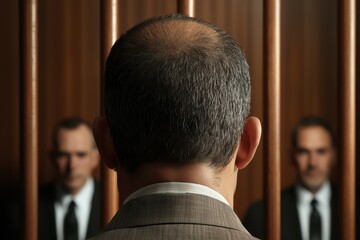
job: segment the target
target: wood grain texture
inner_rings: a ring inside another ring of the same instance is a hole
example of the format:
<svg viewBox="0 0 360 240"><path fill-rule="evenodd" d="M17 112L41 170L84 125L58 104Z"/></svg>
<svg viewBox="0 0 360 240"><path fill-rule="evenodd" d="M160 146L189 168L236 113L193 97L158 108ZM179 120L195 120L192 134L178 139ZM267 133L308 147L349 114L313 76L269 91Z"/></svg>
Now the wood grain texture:
<svg viewBox="0 0 360 240"><path fill-rule="evenodd" d="M64 117L79 115L90 121L100 114L100 69L101 63L100 0L39 0L39 165L39 184L45 184L57 177L48 153L51 148L51 131L55 124ZM338 89L338 34L338 0L304 0L302 1L282 1L281 36L281 108L281 186L285 187L295 182L296 175L290 153L291 147L290 140L291 128L302 115L318 115L327 119L337 132L338 123L340 119ZM0 185L6 188L19 189L20 176L19 139L19 42L24 41L19 35L19 12L18 1L2 0L0 4L0 30L1 34L0 47L0 108L5 117L0 118L0 152L2 153L0 161ZM264 96L263 67L263 0L195 0L195 15L226 30L243 48L250 66L252 93L251 114L257 116L263 121ZM235 210L241 218L251 203L263 197L263 165L268 159L262 148L264 137L251 165L239 172L237 191L235 197ZM160 0L120 0L119 28L122 33L134 25L150 17L177 12L177 2ZM358 173L360 164L356 165Z"/></svg>
<svg viewBox="0 0 360 240"><path fill-rule="evenodd" d="M276 240L280 239L280 177L281 173L280 171L281 143L280 139L281 133L280 118L281 120L281 104L280 57L280 0L266 0L264 3L264 85L264 153L267 158L264 163L264 187L265 209L265 238L271 240Z"/></svg>
<svg viewBox="0 0 360 240"><path fill-rule="evenodd" d="M187 15L191 17L195 17L195 5L194 1L196 0L177 0L177 12L180 13Z"/></svg>
<svg viewBox="0 0 360 240"><path fill-rule="evenodd" d="M340 216L342 220L340 224L340 238L343 239L355 240L355 173L356 135L355 137L356 129L356 66L355 62L356 44L355 40L356 28L356 4L355 0L341 0L339 12L340 27L339 34L339 62L340 100L341 102L339 111L340 113L340 125L339 130L341 138L339 147L341 159L340 168L340 205Z"/></svg>
<svg viewBox="0 0 360 240"><path fill-rule="evenodd" d="M37 0L25 0L21 2L22 28L21 55L21 127L21 162L23 182L23 221L24 227L23 234L23 238L27 240L36 240L38 237L38 152L38 15L38 4Z"/></svg>
<svg viewBox="0 0 360 240"><path fill-rule="evenodd" d="M49 183L57 178L56 171L50 157L50 152L52 148L51 132L56 124L64 118L75 116L82 117L91 124L95 117L100 115L100 64L101 60L100 53L100 1L96 0L81 0L77 1L67 0L55 0L51 1L43 0L39 0L39 13L39 127L39 182L41 185ZM99 177L99 169L96 169L96 176Z"/></svg>
<svg viewBox="0 0 360 240"><path fill-rule="evenodd" d="M118 0L102 0L101 3L101 75L103 76L106 60L112 46L119 37L120 36L119 25L119 9L120 5ZM109 169L102 163L101 177L102 181L102 208L103 220L102 222L104 226L110 221L115 214L119 208L119 196L117 186L117 175L115 171ZM104 86L104 82L101 76L101 90L102 90ZM101 96L102 96L103 91L101 91ZM102 113L105 111L102 108ZM103 96L101 98L103 103ZM105 105L101 104L102 107Z"/></svg>

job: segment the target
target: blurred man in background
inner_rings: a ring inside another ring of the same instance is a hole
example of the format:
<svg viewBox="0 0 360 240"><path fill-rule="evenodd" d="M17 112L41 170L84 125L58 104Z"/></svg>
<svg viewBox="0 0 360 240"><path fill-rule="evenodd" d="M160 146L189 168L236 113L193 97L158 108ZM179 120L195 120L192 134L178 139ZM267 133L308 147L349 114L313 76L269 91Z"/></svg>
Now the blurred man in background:
<svg viewBox="0 0 360 240"><path fill-rule="evenodd" d="M91 129L87 122L79 118L68 118L63 120L54 128L52 137L53 143L53 150L51 154L52 160L56 168L58 176L58 181L40 189L39 202L39 239L76 240L82 240L92 236L100 230L100 192L98 184L94 180L92 176L93 170L98 166L99 156L94 140Z"/></svg>
<svg viewBox="0 0 360 240"><path fill-rule="evenodd" d="M335 162L336 156L335 139L334 134L327 122L320 118L316 117L306 117L301 119L293 129L292 138L292 156L297 175L297 183L281 192L281 239L287 240L324 240L337 239L336 210L336 194L330 182L330 174ZM244 220L244 224L252 235L259 237L263 237L263 206L261 202L257 202L250 207Z"/></svg>

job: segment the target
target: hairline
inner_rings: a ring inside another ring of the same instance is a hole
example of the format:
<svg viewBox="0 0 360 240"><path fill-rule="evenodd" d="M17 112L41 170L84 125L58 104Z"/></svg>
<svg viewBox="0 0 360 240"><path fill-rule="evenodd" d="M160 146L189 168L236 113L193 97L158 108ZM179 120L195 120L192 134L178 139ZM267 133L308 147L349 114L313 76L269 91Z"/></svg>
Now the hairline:
<svg viewBox="0 0 360 240"><path fill-rule="evenodd" d="M300 125L295 128L294 127L292 139L293 140L292 147L296 149L297 147L298 149L298 144L299 132L304 129L311 128L320 128L324 130L328 133L332 148L333 147L335 147L334 136L331 129L329 129L329 126L325 126L321 123L310 123L312 124L308 124ZM295 140L296 142L296 143L294 142Z"/></svg>
<svg viewBox="0 0 360 240"><path fill-rule="evenodd" d="M53 138L53 147L54 149L58 149L59 147L59 135L62 130L69 131L75 131L82 127L83 126L88 130L90 138L91 138L92 146L92 148L96 148L96 145L95 140L92 133L92 129L90 125L87 122L83 121L85 122L80 122L78 125L74 126L58 126L54 129Z"/></svg>

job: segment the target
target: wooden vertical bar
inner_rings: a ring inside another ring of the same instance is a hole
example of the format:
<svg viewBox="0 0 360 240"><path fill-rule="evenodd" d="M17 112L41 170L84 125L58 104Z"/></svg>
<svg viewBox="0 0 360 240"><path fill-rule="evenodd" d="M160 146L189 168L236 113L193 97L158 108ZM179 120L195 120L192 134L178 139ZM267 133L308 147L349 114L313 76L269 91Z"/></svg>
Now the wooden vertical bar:
<svg viewBox="0 0 360 240"><path fill-rule="evenodd" d="M118 23L119 21L119 0L101 0L101 81L101 100L103 104L103 94L104 84L103 77L106 60L112 46L118 38L120 36ZM117 186L117 175L114 171L109 169L103 164L101 173L102 179L102 197L103 225L106 225L111 219L117 211L119 207L119 196ZM104 113L103 105L101 103L101 112Z"/></svg>
<svg viewBox="0 0 360 240"><path fill-rule="evenodd" d="M177 12L180 13L187 15L191 17L194 17L195 15L195 5L194 1L196 0L177 0Z"/></svg>
<svg viewBox="0 0 360 240"><path fill-rule="evenodd" d="M280 0L264 0L264 16L263 20L264 32L264 102L264 157L264 183L265 211L265 225L266 235L265 239L272 240L280 240L280 162L280 98L281 94L280 83Z"/></svg>
<svg viewBox="0 0 360 240"><path fill-rule="evenodd" d="M23 188L23 208L24 212L23 219L24 234L23 239L30 240L34 240L38 239L38 35L37 0L23 0L20 4L20 16L21 20L20 45L20 67L21 71L20 76L21 99L20 103L21 115L20 123L21 135L21 165Z"/></svg>
<svg viewBox="0 0 360 240"><path fill-rule="evenodd" d="M355 143L356 123L356 66L355 62L356 46L355 38L356 32L356 0L340 0L339 7L339 28L339 62L340 66L339 70L340 90L340 121L339 132L341 136L339 146L339 156L341 156L340 171L341 184L340 189L340 239L355 240L355 159L356 145Z"/></svg>

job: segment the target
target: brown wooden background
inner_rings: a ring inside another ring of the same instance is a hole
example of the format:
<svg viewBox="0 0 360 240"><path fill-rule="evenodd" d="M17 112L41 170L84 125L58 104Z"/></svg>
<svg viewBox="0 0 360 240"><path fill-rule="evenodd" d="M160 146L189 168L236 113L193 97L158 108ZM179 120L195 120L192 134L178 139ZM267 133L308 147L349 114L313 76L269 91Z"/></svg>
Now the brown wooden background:
<svg viewBox="0 0 360 240"><path fill-rule="evenodd" d="M49 158L51 129L57 121L66 116L79 115L90 121L100 113L100 0L39 0L39 130L39 165L39 185L53 180L55 173ZM338 8L336 0L282 0L281 42L282 52L282 116L282 168L281 185L284 187L294 182L295 174L290 157L290 129L301 116L309 114L322 116L328 120L336 131L338 120L338 82L337 14ZM12 194L18 190L20 181L19 156L19 2L12 0L1 0L0 5L0 153L0 187ZM253 87L252 114L262 119L263 106L262 65L262 0L196 0L195 16L206 20L226 30L236 39L245 51L250 64ZM266 159L261 146L255 158L248 168L240 172L235 203L235 209L239 216L243 216L249 204L262 197L262 171L263 163ZM149 17L176 12L176 0L120 0L120 31L124 32L133 25ZM357 149L360 149L359 130L357 130ZM359 113L360 104L358 96L357 112Z"/></svg>

